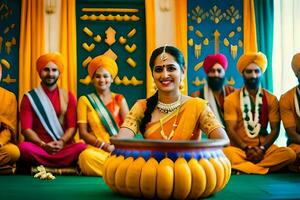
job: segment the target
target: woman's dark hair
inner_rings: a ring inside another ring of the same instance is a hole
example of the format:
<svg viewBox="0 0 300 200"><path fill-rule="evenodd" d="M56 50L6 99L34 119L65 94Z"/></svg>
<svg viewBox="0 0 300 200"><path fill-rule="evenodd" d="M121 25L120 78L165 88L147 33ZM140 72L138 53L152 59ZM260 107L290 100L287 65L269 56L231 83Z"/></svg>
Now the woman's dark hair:
<svg viewBox="0 0 300 200"><path fill-rule="evenodd" d="M167 47L162 46L154 50L150 58L149 64L151 68L151 72L153 72L154 64L155 59L160 55L163 53L165 47L165 52L173 56L175 60L179 65L182 71L185 67L185 63L183 55L180 50L172 46L165 46ZM154 95L147 99L146 109L144 113L144 116L141 121L140 127L140 131L143 135L144 134L146 126L146 124L150 122L151 120L151 115L155 108L158 102L158 93L157 91Z"/></svg>
<svg viewBox="0 0 300 200"><path fill-rule="evenodd" d="M152 72L154 67L154 62L158 55L159 56L164 50L165 47L165 52L173 56L175 60L180 66L180 67L182 71L184 67L185 69L185 63L184 58L182 53L178 48L171 46L163 46L158 48L153 51L151 56L150 59L149 64Z"/></svg>
<svg viewBox="0 0 300 200"><path fill-rule="evenodd" d="M144 113L144 116L141 121L140 127L140 131L143 135L144 134L146 126L147 123L151 121L151 115L155 108L157 104L158 100L158 93L157 91L154 95L147 99L146 109Z"/></svg>

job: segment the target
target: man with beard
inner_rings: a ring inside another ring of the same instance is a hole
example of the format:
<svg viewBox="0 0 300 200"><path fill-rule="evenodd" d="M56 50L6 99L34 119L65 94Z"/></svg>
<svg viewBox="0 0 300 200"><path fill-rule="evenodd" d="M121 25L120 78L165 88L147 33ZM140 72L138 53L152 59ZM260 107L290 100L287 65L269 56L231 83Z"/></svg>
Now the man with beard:
<svg viewBox="0 0 300 200"><path fill-rule="evenodd" d="M85 144L81 143L74 143L73 137L76 131L76 101L73 95L69 92L58 88L57 82L64 66L63 58L61 54L57 53L49 53L39 57L36 64L36 68L41 79L41 85L25 94L21 102L20 112L22 133L25 137L25 141L20 144L21 159L30 165L43 165L47 167L62 167L75 166L80 152L86 148Z"/></svg>
<svg viewBox="0 0 300 200"><path fill-rule="evenodd" d="M260 53L247 53L241 56L237 64L238 70L244 79L244 87L234 92L225 98L224 109L224 117L229 138L232 145L224 148L224 152L231 162L233 169L244 173L259 174L266 174L270 172L276 171L294 162L296 155L292 149L285 147L278 147L273 144L279 134L280 126L279 106L277 98L269 92L261 87L261 75L265 72L267 65L267 60L265 54ZM268 123L270 126L270 131L267 130Z"/></svg>
<svg viewBox="0 0 300 200"><path fill-rule="evenodd" d="M207 75L207 84L205 84L203 88L192 93L191 96L195 97L199 97L205 99L209 102L211 108L219 121L225 126L224 119L224 98L235 90L231 85L224 85L225 81L225 74L228 64L227 58L223 54L219 53L217 54L208 55L204 60L203 66L204 70Z"/></svg>
<svg viewBox="0 0 300 200"><path fill-rule="evenodd" d="M288 147L292 148L296 153L297 155L296 161L291 165L290 164L289 169L295 172L300 172L300 53L296 53L293 57L291 65L295 75L297 77L298 81L299 84L291 89L281 96L280 101L280 113L282 121L288 137L287 143Z"/></svg>

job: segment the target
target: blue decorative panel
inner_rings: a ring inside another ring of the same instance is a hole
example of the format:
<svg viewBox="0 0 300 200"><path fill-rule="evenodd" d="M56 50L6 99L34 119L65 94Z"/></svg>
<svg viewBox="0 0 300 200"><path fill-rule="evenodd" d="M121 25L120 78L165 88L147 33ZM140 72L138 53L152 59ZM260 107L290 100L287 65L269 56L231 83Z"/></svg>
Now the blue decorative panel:
<svg viewBox="0 0 300 200"><path fill-rule="evenodd" d="M78 85L78 96L91 92L94 87L88 84L87 71L87 64L91 58L103 54L108 54L113 57L116 57L116 61L119 67L119 73L111 87L112 91L123 94L131 107L135 101L140 98L145 98L146 94L146 49L145 6L144 0L129 0L125 1L119 0L112 0L108 1L102 0L78 0L76 5L77 25L77 50L78 56L77 61L78 69L77 73Z"/></svg>
<svg viewBox="0 0 300 200"><path fill-rule="evenodd" d="M188 82L189 94L194 91L202 87L206 81L206 76L202 67L204 59L207 55L217 53L223 53L228 58L228 68L226 73L227 83L232 85L237 88L241 87L243 83L242 78L236 68L237 59L243 54L243 3L239 0L216 0L212 1L202 0L188 0L188 32L187 37L188 47Z"/></svg>
<svg viewBox="0 0 300 200"><path fill-rule="evenodd" d="M10 0L2 0L0 3L0 64L2 67L2 78L0 82L0 86L9 90L16 94L18 97L18 88L19 56L19 47L20 23L21 1L17 0L12 1Z"/></svg>

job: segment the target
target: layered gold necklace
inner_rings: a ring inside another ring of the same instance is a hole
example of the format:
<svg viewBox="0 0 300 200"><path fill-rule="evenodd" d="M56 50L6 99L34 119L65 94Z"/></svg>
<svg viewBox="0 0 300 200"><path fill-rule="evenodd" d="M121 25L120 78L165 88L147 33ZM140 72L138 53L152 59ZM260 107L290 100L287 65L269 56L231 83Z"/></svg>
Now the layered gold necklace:
<svg viewBox="0 0 300 200"><path fill-rule="evenodd" d="M169 104L163 103L159 101L158 100L157 108L160 112L165 113L167 114L172 112L176 110L181 104L181 99L182 95L180 95L177 100L177 101L174 102Z"/></svg>
<svg viewBox="0 0 300 200"><path fill-rule="evenodd" d="M169 135L167 136L164 131L163 126L163 121L170 115L167 115L160 119L160 123L161 129L160 133L163 139L167 140L171 140L173 137L176 129L178 125L177 123L178 119L178 117L181 105L181 99L182 95L180 95L177 101L173 103L172 104L179 103L178 105L176 104L176 107L174 106L173 105L172 109L171 108L165 109L167 111L168 109L168 112L164 112L165 113L169 113L172 112L176 110L176 115L175 120L172 126L172 129ZM164 111L162 111L158 108L159 111L162 112ZM166 105L170 105L170 104L166 104ZM170 111L171 109L172 111Z"/></svg>

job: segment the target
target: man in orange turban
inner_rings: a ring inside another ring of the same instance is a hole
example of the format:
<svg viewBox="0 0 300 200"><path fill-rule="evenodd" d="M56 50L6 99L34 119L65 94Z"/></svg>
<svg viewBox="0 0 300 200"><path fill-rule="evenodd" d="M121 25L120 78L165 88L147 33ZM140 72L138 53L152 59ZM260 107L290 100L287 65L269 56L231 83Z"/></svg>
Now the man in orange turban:
<svg viewBox="0 0 300 200"><path fill-rule="evenodd" d="M265 55L263 53L259 52L257 53L247 53L241 56L237 64L238 70L242 75L245 68L252 63L255 63L261 70L263 74L266 70L267 66L267 59Z"/></svg>
<svg viewBox="0 0 300 200"><path fill-rule="evenodd" d="M17 102L15 94L1 87L0 88L0 97L1 101L0 112L0 175L2 171L8 173L8 169L12 173L15 169L15 162L19 159L20 155L19 148L14 144L16 143L17 127ZM2 67L0 63L0 81L2 77Z"/></svg>
<svg viewBox="0 0 300 200"><path fill-rule="evenodd" d="M63 58L61 54L57 53L47 53L38 58L36 68L41 79L41 85L25 94L22 99L21 104L20 111L21 127L22 133L25 137L25 141L20 144L19 146L23 160L32 165L43 165L47 167L64 167L75 166L80 152L85 149L86 145L82 143L74 143L73 137L74 137L76 130L76 98L69 92L58 88L57 81L64 66Z"/></svg>
<svg viewBox="0 0 300 200"><path fill-rule="evenodd" d="M59 53L57 52L53 52L55 53L48 53L43 55L39 57L36 63L36 68L39 74L43 69L44 68L46 67L49 62L55 63L58 69L59 69L60 73L63 71L64 65L64 60L63 56Z"/></svg>
<svg viewBox="0 0 300 200"><path fill-rule="evenodd" d="M290 164L289 169L296 172L300 172L300 53L296 53L293 57L291 65L296 77L298 80L298 85L297 85L282 95L280 99L280 113L283 124L288 136L287 145L289 147L295 151L297 155L296 161L291 165Z"/></svg>
<svg viewBox="0 0 300 200"><path fill-rule="evenodd" d="M89 63L88 68L88 73L91 78L93 78L94 74L97 70L97 69L102 68L106 69L111 75L113 79L115 78L118 72L118 67L115 61L109 57L104 55L101 55L96 57Z"/></svg>
<svg viewBox="0 0 300 200"><path fill-rule="evenodd" d="M225 85L225 73L227 69L228 63L227 59L224 54L219 53L217 54L212 54L207 56L204 60L203 67L204 71L207 75L206 80L207 78L207 83L203 87L196 91L191 94L191 96L196 97L200 97L209 101L211 107L214 113L220 122L224 125L224 98L234 91L233 87L229 85Z"/></svg>
<svg viewBox="0 0 300 200"><path fill-rule="evenodd" d="M279 134L280 121L279 106L277 97L261 87L260 83L260 79L267 66L267 60L263 53L249 53L241 56L237 64L238 69L244 79L244 87L234 92L225 99L224 108L224 116L227 132L230 139L231 146L224 148L224 152L230 160L232 165L232 169L245 173L258 174L264 174L281 169L294 161L296 156L294 152L290 148L284 147L279 147L273 144ZM266 128L270 125L270 131Z"/></svg>

